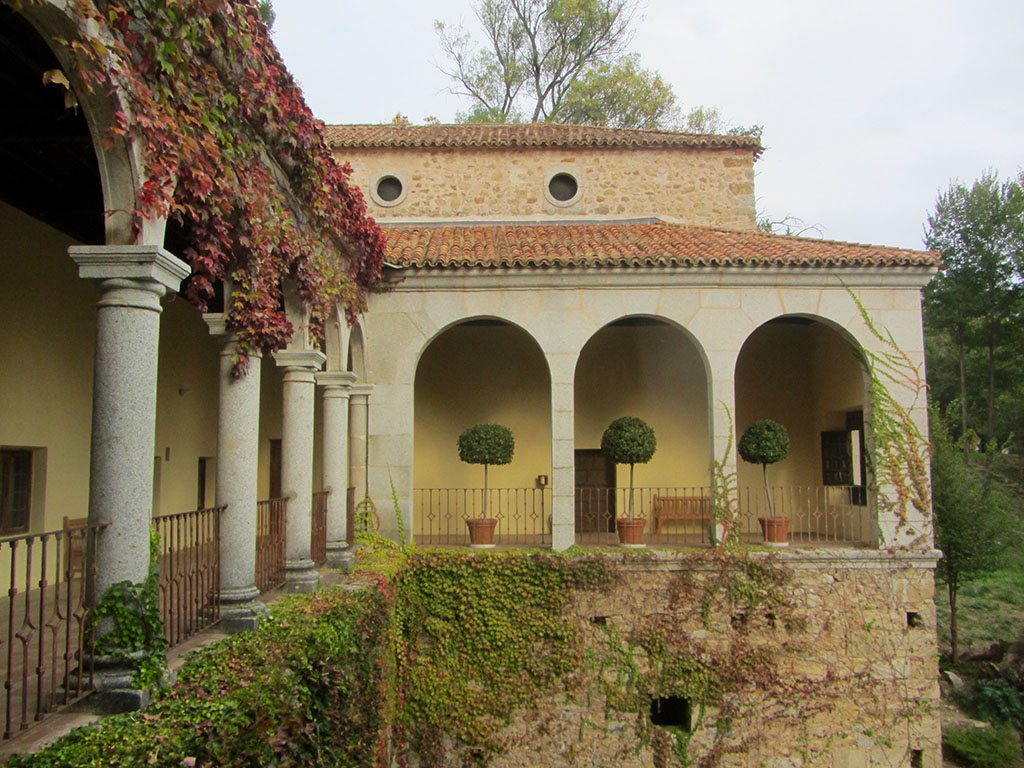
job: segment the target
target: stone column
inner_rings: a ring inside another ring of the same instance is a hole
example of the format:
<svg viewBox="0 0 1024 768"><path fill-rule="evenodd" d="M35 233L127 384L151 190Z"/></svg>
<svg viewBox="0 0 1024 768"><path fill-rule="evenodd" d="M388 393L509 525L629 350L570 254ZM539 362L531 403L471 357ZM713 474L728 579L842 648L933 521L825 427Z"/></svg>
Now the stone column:
<svg viewBox="0 0 1024 768"><path fill-rule="evenodd" d="M552 378L552 475L551 479L552 497L552 550L563 551L575 544L575 484L574 451L575 440L574 429L574 395L572 379L567 382L557 382L553 371Z"/></svg>
<svg viewBox="0 0 1024 768"><path fill-rule="evenodd" d="M350 483L355 489L356 503L361 502L368 494L368 462L369 398L373 386L366 384L352 385L350 392Z"/></svg>
<svg viewBox="0 0 1024 768"><path fill-rule="evenodd" d="M134 583L144 583L148 574L152 501L159 334L160 298L168 291L175 291L189 272L187 265L156 245L73 246L68 250L82 278L98 281L100 292L96 328L89 504L89 524L108 526L97 538L95 596L102 596L113 584L125 580ZM119 665L97 663L97 686L112 708L127 709L144 705L146 696L132 689L132 671ZM99 633L110 630L101 623Z"/></svg>
<svg viewBox="0 0 1024 768"><path fill-rule="evenodd" d="M334 568L349 568L352 564L352 556L347 551L347 490L349 483L349 407L350 388L357 378L354 374L346 372L321 372L316 375L317 383L324 387L323 470L323 489L330 491L327 500L327 566Z"/></svg>
<svg viewBox="0 0 1024 768"><path fill-rule="evenodd" d="M710 393L712 430L711 453L710 458L713 474L716 464L723 476L735 476L737 469L736 434L735 369L740 349L727 347L723 349L706 349L710 373ZM720 543L726 532L722 524L713 524L710 532L712 543ZM736 516L735 525L742 527L742 521L739 516L739 497L737 488L731 496L732 509Z"/></svg>
<svg viewBox="0 0 1024 768"><path fill-rule="evenodd" d="M237 351L238 336L226 331L224 314L206 314L204 319L222 346L220 353L216 499L218 506L227 506L220 523L221 629L231 633L255 629L267 611L260 601L255 581L256 553L261 355L257 352L249 354L248 373L237 378L233 374Z"/></svg>
<svg viewBox="0 0 1024 768"><path fill-rule="evenodd" d="M319 578L311 559L313 443L314 436L315 375L327 358L321 352L314 350L284 350L274 353L277 365L284 368L283 393L282 465L281 470L282 494L287 500L286 559L287 580L284 589L289 592L314 593L318 588Z"/></svg>

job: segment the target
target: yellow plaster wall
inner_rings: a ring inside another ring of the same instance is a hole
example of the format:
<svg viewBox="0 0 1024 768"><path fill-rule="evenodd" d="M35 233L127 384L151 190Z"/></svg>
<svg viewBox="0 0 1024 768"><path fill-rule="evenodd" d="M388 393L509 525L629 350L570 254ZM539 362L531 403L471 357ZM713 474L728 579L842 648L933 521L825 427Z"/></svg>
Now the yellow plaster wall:
<svg viewBox="0 0 1024 768"><path fill-rule="evenodd" d="M370 215L378 219L459 218L630 218L654 216L684 223L744 230L755 229L753 156L748 150L724 149L656 148L644 149L634 147L619 149L572 148L489 149L475 148L439 149L346 149L334 152L337 160L353 165L352 180L365 192ZM583 190L581 200L569 207L556 206L545 198L545 184L552 173L562 170L572 172ZM405 181L406 197L399 205L384 207L377 204L369 193L372 183L382 174L396 174Z"/></svg>
<svg viewBox="0 0 1024 768"><path fill-rule="evenodd" d="M155 514L168 514L185 512L198 508L199 457L216 458L217 445L219 345L211 336L201 314L183 297L175 295L165 299L161 318L155 446L155 455L159 458L160 470L153 483L160 483L153 497L158 504ZM212 504L215 488L215 472L208 477L207 498Z"/></svg>
<svg viewBox="0 0 1024 768"><path fill-rule="evenodd" d="M11 207L0 202L0 446L45 448L45 480L34 487L32 531L60 529L64 515L74 518L87 516L96 302L98 297L95 287L77 277L77 268L66 252L73 239ZM43 465L41 453L34 457L34 473L39 481Z"/></svg>
<svg viewBox="0 0 1024 768"><path fill-rule="evenodd" d="M646 326L614 326L602 328L584 347L577 365L575 379L575 449L598 449L605 430L614 419L623 416L636 416L647 422L655 431L657 450L649 464L635 466L635 486L680 488L708 486L710 479L710 440L706 367L695 345L678 329L661 324ZM629 465L620 465L617 470L617 487L629 488Z"/></svg>
<svg viewBox="0 0 1024 768"><path fill-rule="evenodd" d="M424 352L417 367L415 384L414 487L455 487L478 488L483 486L483 467L460 462L456 439L465 429L478 423L498 423L511 428L515 438L515 453L511 464L489 468L489 487L534 488L537 475L551 475L550 378L546 362L536 343L520 330L511 326L457 326L442 333Z"/></svg>
<svg viewBox="0 0 1024 768"><path fill-rule="evenodd" d="M259 446L258 499L269 499L270 483L270 440L282 438L282 404L283 390L281 373L272 355L265 355L261 362Z"/></svg>
<svg viewBox="0 0 1024 768"><path fill-rule="evenodd" d="M848 342L837 332L821 323L808 325L768 324L757 329L743 346L736 367L736 436L754 421L768 417L784 425L789 433L791 444L788 458L769 467L769 482L773 485L821 486L821 431L845 429L845 413L863 407L865 387L863 371ZM760 488L763 484L761 467L739 460L737 469L738 485Z"/></svg>

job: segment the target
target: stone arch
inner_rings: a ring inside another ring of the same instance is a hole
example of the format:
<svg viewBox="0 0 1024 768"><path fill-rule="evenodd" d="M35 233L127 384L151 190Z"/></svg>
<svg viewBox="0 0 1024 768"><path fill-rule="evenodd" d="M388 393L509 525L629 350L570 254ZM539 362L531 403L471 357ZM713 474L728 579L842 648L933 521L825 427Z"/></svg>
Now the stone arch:
<svg viewBox="0 0 1024 768"><path fill-rule="evenodd" d="M345 358L347 362L347 370L355 374L359 383L366 383L367 370L366 361L365 337L363 328L361 323L358 321L349 328L348 335L348 343Z"/></svg>
<svg viewBox="0 0 1024 768"><path fill-rule="evenodd" d="M489 515L499 518L498 541L543 544L550 540L550 503L548 487L538 477L551 477L551 375L545 355L534 337L518 325L496 317L476 316L448 324L430 337L419 352L415 372L413 406L413 437L414 533L421 542L460 543L467 533L463 520L481 506L482 467L460 462L456 440L463 430L477 423L500 423L512 429L517 444L512 464L489 469Z"/></svg>
<svg viewBox="0 0 1024 768"><path fill-rule="evenodd" d="M737 437L754 421L768 417L786 426L791 442L789 456L768 470L774 501L788 505L795 517L793 535L819 539L870 540L870 519L867 514L866 447L869 443L865 415L870 410L870 386L857 339L848 330L828 318L811 314L778 315L756 327L747 337L737 355L734 377ZM742 505L751 509L750 520L764 513L762 468L738 460L737 479Z"/></svg>
<svg viewBox="0 0 1024 768"><path fill-rule="evenodd" d="M576 519L578 538L611 532L611 519L625 501L623 488L628 487L628 468L620 467L607 477L616 486L616 503L603 510L599 497L605 494L585 490L601 471L602 457L597 453L603 431L614 418L629 415L641 417L654 428L659 447L650 463L636 468L636 486L643 488L634 502L647 514L654 495L706 497L711 478L712 434L712 381L707 357L697 339L680 324L658 315L636 314L619 317L593 333L579 352L574 377L574 443L577 474ZM704 539L707 526L671 524L662 532Z"/></svg>
<svg viewBox="0 0 1024 768"><path fill-rule="evenodd" d="M114 90L74 88L87 123L97 161L103 194L105 217L105 239L107 245L141 244L162 245L166 221L162 218L143 221L139 233L133 233L133 212L136 207L136 194L144 181L143 159L140 147L129 138L115 135L110 131L116 112L131 109L115 84ZM66 11L66 4L47 0L38 4L26 4L18 11L36 30L56 56L69 80L73 85L77 82L79 67L68 49L55 41L60 39L70 41L83 40L75 21Z"/></svg>

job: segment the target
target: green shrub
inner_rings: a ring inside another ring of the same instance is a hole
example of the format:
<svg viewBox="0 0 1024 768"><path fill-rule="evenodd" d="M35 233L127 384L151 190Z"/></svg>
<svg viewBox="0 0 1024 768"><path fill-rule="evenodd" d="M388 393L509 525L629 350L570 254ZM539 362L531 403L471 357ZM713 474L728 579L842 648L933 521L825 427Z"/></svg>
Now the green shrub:
<svg viewBox="0 0 1024 768"><path fill-rule="evenodd" d="M1024 731L1024 698L1016 687L1004 678L997 678L992 680L977 680L974 685L973 704L979 716L993 723L1009 723Z"/></svg>
<svg viewBox="0 0 1024 768"><path fill-rule="evenodd" d="M653 456L657 445L654 430L642 420L636 417L625 416L614 420L604 432L601 442L602 453L614 462L623 464L648 463Z"/></svg>
<svg viewBox="0 0 1024 768"><path fill-rule="evenodd" d="M1009 725L1003 725L998 727L981 729L952 727L943 729L943 757L967 768L1015 768L1021 764L1021 751L1019 738L1015 730Z"/></svg>
<svg viewBox="0 0 1024 768"><path fill-rule="evenodd" d="M368 589L354 595L338 590L326 590L314 597L289 600L256 632L241 634L201 650L182 668L179 683L145 711L116 716L76 731L34 755L16 756L9 765L37 768L97 768L111 766L156 766L160 768L180 768L187 757L196 758L196 765L230 767L288 765L349 766L375 765L389 739L390 678L393 665L387 652L390 612L381 590Z"/></svg>
<svg viewBox="0 0 1024 768"><path fill-rule="evenodd" d="M787 458L790 442L788 434L784 426L770 419L762 419L749 425L740 438L737 449L740 456L745 462L765 465L775 463Z"/></svg>
<svg viewBox="0 0 1024 768"><path fill-rule="evenodd" d="M460 458L465 463L489 465L503 465L511 462L514 454L514 439L512 431L507 427L496 424L477 424L467 429L461 433L458 439L458 446Z"/></svg>

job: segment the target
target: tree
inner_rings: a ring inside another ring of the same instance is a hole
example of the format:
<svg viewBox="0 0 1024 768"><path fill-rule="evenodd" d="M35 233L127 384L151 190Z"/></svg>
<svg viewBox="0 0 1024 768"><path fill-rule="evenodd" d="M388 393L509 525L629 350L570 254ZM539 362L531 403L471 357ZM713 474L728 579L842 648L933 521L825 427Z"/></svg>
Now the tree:
<svg viewBox="0 0 1024 768"><path fill-rule="evenodd" d="M630 464L629 518L633 519L633 501L634 467L635 463L648 463L653 456L657 445L654 430L644 421L636 417L624 416L613 421L603 434L601 442L601 452L616 464Z"/></svg>
<svg viewBox="0 0 1024 768"><path fill-rule="evenodd" d="M775 518L774 503L767 478L767 466L785 459L788 455L790 442L788 434L784 426L770 419L763 419L754 422L747 427L737 445L738 452L743 460L749 463L761 464L770 517Z"/></svg>
<svg viewBox="0 0 1024 768"><path fill-rule="evenodd" d="M944 554L937 566L938 575L946 583L950 610L950 640L952 661L959 660L958 626L958 594L963 584L999 568L1003 563L1003 556L1020 538L1020 524L1010 512L1010 501L993 480L991 471L983 472L970 466L956 446L938 409L933 407L930 413L930 433L932 441L932 487L936 545ZM989 466L997 453L995 445L991 445L987 453Z"/></svg>
<svg viewBox="0 0 1024 768"><path fill-rule="evenodd" d="M478 0L474 9L487 41L482 46L461 28L450 28L440 21L434 24L449 65L441 70L453 80L452 92L473 98L473 105L465 120L478 122L557 121L628 127L660 127L675 117L675 94L658 74L640 68L638 57L625 52L632 38L631 26L640 0Z"/></svg>
<svg viewBox="0 0 1024 768"><path fill-rule="evenodd" d="M487 518L488 484L488 466L510 464L514 453L514 439L512 431L507 427L496 424L478 424L463 431L458 438L458 447L460 458L465 463L484 464L484 484L482 510L483 517Z"/></svg>
<svg viewBox="0 0 1024 768"><path fill-rule="evenodd" d="M1014 363L1020 364L1019 328L1024 297L1020 282L1024 274L1024 191L1020 180L1001 182L995 174L987 173L969 187L957 182L938 197L934 213L929 214L925 240L926 247L940 252L945 266L925 289L925 322L928 333L946 338L945 346L954 353L960 405L960 435L969 434L972 397L969 385L971 360L980 354L985 376L984 420L986 441L996 439L997 383ZM948 360L929 359L931 378L948 374ZM942 348L933 341L932 352Z"/></svg>
<svg viewBox="0 0 1024 768"><path fill-rule="evenodd" d="M276 19L276 13L272 6L271 0L259 0L258 5L258 10L261 17L268 29L270 29Z"/></svg>

